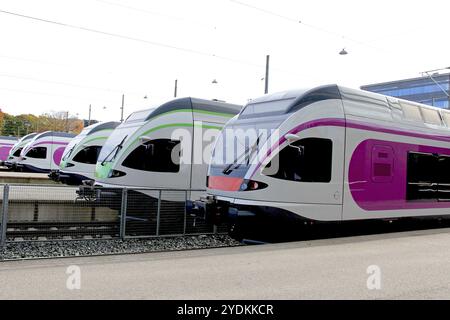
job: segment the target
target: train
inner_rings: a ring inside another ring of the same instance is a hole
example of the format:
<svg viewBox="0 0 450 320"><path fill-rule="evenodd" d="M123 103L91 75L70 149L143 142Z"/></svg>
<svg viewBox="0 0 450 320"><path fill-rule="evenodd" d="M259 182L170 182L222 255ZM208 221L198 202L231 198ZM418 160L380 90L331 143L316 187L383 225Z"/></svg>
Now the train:
<svg viewBox="0 0 450 320"><path fill-rule="evenodd" d="M70 141L63 154L58 169L52 171L49 175L50 178L68 185L81 185L86 180L94 180L95 167L101 150L103 145L113 131L120 123L110 121L112 122L101 122L88 126L82 130L82 132Z"/></svg>
<svg viewBox="0 0 450 320"><path fill-rule="evenodd" d="M207 153L209 158L208 147L210 147L226 122L240 111L242 106L217 101L187 97L172 100L158 107L139 111L133 113L111 133L102 148L95 168L95 185L105 188L114 188L126 186L130 188L180 189L189 190L205 190L205 183L208 164L204 159L194 159L195 155ZM191 191L189 197L193 199L199 197L205 191ZM150 192L142 191L140 192L151 196Z"/></svg>
<svg viewBox="0 0 450 320"><path fill-rule="evenodd" d="M50 173L51 170L56 170L59 166L63 154L66 147L75 136L76 135L64 132L50 131L45 131L34 136L23 148L20 153L19 159L16 163L16 167L18 171L41 173Z"/></svg>
<svg viewBox="0 0 450 320"><path fill-rule="evenodd" d="M10 149L9 154L7 158L4 162L4 165L8 168L14 170L16 169L16 165L18 160L19 160L20 154L22 150L37 134L38 133L31 133L24 136L14 144L14 146Z"/></svg>
<svg viewBox="0 0 450 320"><path fill-rule="evenodd" d="M207 196L194 202L193 211L215 223L226 221L230 224L230 232L239 230L241 221L262 221L269 227L280 222L284 225L345 222L424 217L444 217L450 215L450 111L387 96L337 85L326 85L317 87L269 94L250 101L241 112L226 124L215 145L207 176Z"/></svg>

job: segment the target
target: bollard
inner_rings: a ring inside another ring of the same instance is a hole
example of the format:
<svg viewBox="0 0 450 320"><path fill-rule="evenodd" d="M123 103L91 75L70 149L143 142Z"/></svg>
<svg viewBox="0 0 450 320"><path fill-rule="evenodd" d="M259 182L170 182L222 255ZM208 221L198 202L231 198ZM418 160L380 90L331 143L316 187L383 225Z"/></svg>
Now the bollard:
<svg viewBox="0 0 450 320"><path fill-rule="evenodd" d="M123 187L122 191L121 210L120 230L120 238L123 240L125 238L126 234L126 225L127 205L127 189Z"/></svg>
<svg viewBox="0 0 450 320"><path fill-rule="evenodd" d="M5 245L6 241L7 222L8 220L8 211L9 191L9 185L7 184L5 185L4 186L3 194L2 213L1 229L0 238L0 247L2 247Z"/></svg>

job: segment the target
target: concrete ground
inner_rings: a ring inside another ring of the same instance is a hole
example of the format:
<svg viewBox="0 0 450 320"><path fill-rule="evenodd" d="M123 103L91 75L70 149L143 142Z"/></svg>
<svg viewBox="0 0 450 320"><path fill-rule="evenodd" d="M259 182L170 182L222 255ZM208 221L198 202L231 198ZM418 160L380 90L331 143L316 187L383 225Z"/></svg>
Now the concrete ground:
<svg viewBox="0 0 450 320"><path fill-rule="evenodd" d="M0 299L302 299L450 299L450 228L398 233L254 246L134 255L5 262L0 262Z"/></svg>

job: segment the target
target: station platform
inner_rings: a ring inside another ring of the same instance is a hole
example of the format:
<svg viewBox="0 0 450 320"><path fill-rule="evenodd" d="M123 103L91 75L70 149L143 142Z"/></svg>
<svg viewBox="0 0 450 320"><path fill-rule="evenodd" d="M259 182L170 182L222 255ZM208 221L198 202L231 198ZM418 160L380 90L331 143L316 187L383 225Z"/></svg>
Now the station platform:
<svg viewBox="0 0 450 320"><path fill-rule="evenodd" d="M10 171L6 171L0 170L0 184L61 184L54 181L49 178L47 174L39 173L17 172Z"/></svg>

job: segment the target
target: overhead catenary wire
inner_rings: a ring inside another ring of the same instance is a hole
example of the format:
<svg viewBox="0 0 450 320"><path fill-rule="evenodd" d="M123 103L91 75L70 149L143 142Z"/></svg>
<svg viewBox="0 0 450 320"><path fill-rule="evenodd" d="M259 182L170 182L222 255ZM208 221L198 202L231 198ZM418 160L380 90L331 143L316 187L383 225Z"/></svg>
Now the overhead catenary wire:
<svg viewBox="0 0 450 320"><path fill-rule="evenodd" d="M80 88L96 90L109 92L122 93L125 91L123 90L106 88L90 86L72 83L52 80L42 79L31 77L19 75L9 74L0 73L0 77L4 77L9 78L26 80L47 83L60 85ZM127 92L127 94L132 94L139 95L142 93L134 92Z"/></svg>
<svg viewBox="0 0 450 320"><path fill-rule="evenodd" d="M237 64L249 66L256 68L261 68L261 70L265 68L265 63L256 63L235 58L225 56L203 51L173 45L139 38L115 33L67 23L32 16L24 14L0 9L0 13L6 14L34 21L50 24L57 26L74 29L78 30L126 40L139 42L153 46L161 47L174 50L182 51L188 53L222 60ZM288 73L292 75L300 75L304 76L304 73L301 73L272 66L271 69L284 73Z"/></svg>
<svg viewBox="0 0 450 320"><path fill-rule="evenodd" d="M117 101L101 99L93 98L85 98L78 96L64 95L52 93L36 91L27 90L10 88L0 87L0 91L4 90L5 91L17 92L29 94L34 95L41 95L57 97L62 98L74 99L78 100L89 101L95 100L97 101L113 103L117 103Z"/></svg>
<svg viewBox="0 0 450 320"><path fill-rule="evenodd" d="M162 18L178 21L189 24L198 26L202 28L205 28L216 29L216 26L207 25L199 22L196 20L188 19L184 17L182 17L171 15L165 14L158 12L152 11L145 9L119 3L111 1L103 0L94 0L100 3L112 6L115 6L133 11L142 13Z"/></svg>
<svg viewBox="0 0 450 320"><path fill-rule="evenodd" d="M41 18L23 14L15 12L8 11L0 9L0 13L6 14L27 19L41 22L56 25L63 27L81 30L84 31L118 38L140 42L145 43L152 45L176 50L184 51L190 53L198 54L202 55L211 56L211 54L209 53L187 48L180 47L168 44L142 39L125 35L95 29L62 22Z"/></svg>
<svg viewBox="0 0 450 320"><path fill-rule="evenodd" d="M264 13L265 14L269 15L294 23L298 25L307 27L314 30L336 37L338 37L342 39L347 40L359 45L369 47L376 50L381 50L381 49L359 40L352 38L346 36L337 32L330 30L311 24L307 23L300 19L295 19L291 17L286 16L270 10L256 6L237 0L228 0L228 1L241 6Z"/></svg>
<svg viewBox="0 0 450 320"><path fill-rule="evenodd" d="M148 40L121 34L86 27L62 22L41 18L10 11L0 9L0 13L18 17L44 23L56 25L62 27L80 30L82 31L94 33L106 36L128 40L143 43L154 46L169 49L181 51L192 54L215 58L232 62L251 66L256 67L263 67L264 65L260 64L256 64L251 62L229 57L224 56L209 52L202 51L184 47L177 46L165 43Z"/></svg>

